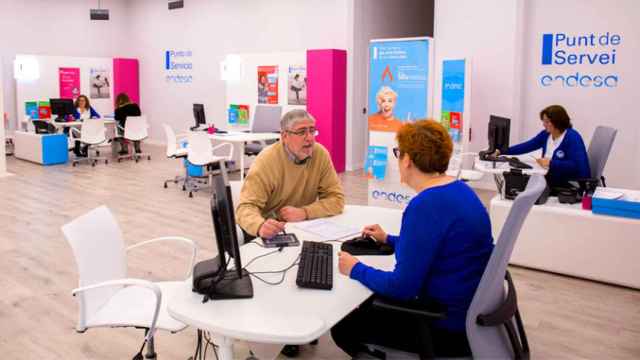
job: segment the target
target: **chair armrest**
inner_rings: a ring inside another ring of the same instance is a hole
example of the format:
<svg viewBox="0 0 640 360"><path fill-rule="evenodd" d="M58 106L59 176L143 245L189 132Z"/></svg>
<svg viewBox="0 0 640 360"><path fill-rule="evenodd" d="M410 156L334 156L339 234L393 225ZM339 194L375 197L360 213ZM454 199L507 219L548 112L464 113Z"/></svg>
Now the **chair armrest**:
<svg viewBox="0 0 640 360"><path fill-rule="evenodd" d="M227 161L229 161L232 159L233 151L233 144L226 142L218 145L214 146L212 150L214 151L222 148L226 146L227 147L229 148L227 156L223 156L221 157Z"/></svg>
<svg viewBox="0 0 640 360"><path fill-rule="evenodd" d="M74 139L75 139L79 139L81 136L81 131L78 129L74 127L70 127L70 133ZM78 137L76 138L76 135L78 135Z"/></svg>
<svg viewBox="0 0 640 360"><path fill-rule="evenodd" d="M144 341L150 340L153 336L156 329L156 325L159 314L162 298L161 288L152 282L145 280L130 278L125 279L111 280L78 288L72 290L72 295L75 296L79 293L103 287L123 285L126 286L135 286L147 288L152 291L156 299L156 300L153 318Z"/></svg>
<svg viewBox="0 0 640 360"><path fill-rule="evenodd" d="M426 317L432 319L442 319L446 318L446 311L435 304L426 304L416 300L402 301L389 299L387 298L375 297L372 305L377 308L387 310Z"/></svg>
<svg viewBox="0 0 640 360"><path fill-rule="evenodd" d="M191 246L192 250L191 262L186 275L186 279L190 277L194 266L197 253L197 244L192 240L184 237L174 236L168 236L162 237L152 239L137 243L126 248L127 252L136 248L152 243L163 241L176 241L180 242L185 243Z"/></svg>

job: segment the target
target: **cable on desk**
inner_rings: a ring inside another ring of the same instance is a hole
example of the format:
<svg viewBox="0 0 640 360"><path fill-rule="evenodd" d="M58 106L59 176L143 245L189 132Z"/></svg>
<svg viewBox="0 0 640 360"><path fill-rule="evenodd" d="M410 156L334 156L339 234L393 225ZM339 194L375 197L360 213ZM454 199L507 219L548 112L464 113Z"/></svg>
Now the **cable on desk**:
<svg viewBox="0 0 640 360"><path fill-rule="evenodd" d="M262 282L269 285L277 285L281 284L284 280L286 275L286 272L299 264L298 260L299 262L300 255L298 255L298 256L294 261L292 264L281 270L267 271L253 272L247 271L247 273ZM257 275L258 274L272 274L275 273L282 273L281 279L276 282L270 282L264 279Z"/></svg>

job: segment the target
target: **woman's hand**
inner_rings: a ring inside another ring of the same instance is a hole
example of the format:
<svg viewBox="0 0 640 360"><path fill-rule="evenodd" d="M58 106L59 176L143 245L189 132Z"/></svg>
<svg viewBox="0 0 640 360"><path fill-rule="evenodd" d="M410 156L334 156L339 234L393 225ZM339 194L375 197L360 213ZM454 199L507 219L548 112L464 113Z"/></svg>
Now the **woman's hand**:
<svg viewBox="0 0 640 360"><path fill-rule="evenodd" d="M359 261L359 260L350 254L346 252L340 251L339 253L338 251L339 263L339 271L343 274L349 277L352 270L352 269Z"/></svg>
<svg viewBox="0 0 640 360"><path fill-rule="evenodd" d="M387 237L387 235L381 227L380 225L376 224L372 225L369 225L364 227L362 231L362 235L365 236L370 236L376 240L378 242L382 243L386 243Z"/></svg>
<svg viewBox="0 0 640 360"><path fill-rule="evenodd" d="M549 168L550 163L550 159L546 158L539 158L535 160L541 167L545 168Z"/></svg>

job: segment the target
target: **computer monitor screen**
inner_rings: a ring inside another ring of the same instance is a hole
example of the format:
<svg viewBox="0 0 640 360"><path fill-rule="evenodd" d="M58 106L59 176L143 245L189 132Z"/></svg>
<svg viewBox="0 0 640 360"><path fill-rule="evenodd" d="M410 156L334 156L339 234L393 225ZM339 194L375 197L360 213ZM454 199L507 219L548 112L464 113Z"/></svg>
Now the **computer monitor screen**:
<svg viewBox="0 0 640 360"><path fill-rule="evenodd" d="M277 105L257 105L255 110L252 124L251 129L252 132L280 132L280 121L282 114L282 107Z"/></svg>
<svg viewBox="0 0 640 360"><path fill-rule="evenodd" d="M233 203L230 186L226 185L222 175L214 176L214 193L211 202L211 207L214 230L221 262L226 266L228 262L226 255L234 259L234 266L239 277L242 277L241 269L242 269L239 253L238 236L237 237L235 218L233 208Z"/></svg>
<svg viewBox="0 0 640 360"><path fill-rule="evenodd" d="M195 126L198 127L201 125L205 125L206 123L204 108L204 104L193 104L193 111L195 122Z"/></svg>
<svg viewBox="0 0 640 360"><path fill-rule="evenodd" d="M74 112L74 104L72 99L59 99L50 99L51 113L57 116L56 120L63 119L68 115L72 115Z"/></svg>
<svg viewBox="0 0 640 360"><path fill-rule="evenodd" d="M219 266L216 272L216 278L212 281L212 286L208 294L213 299L226 299L249 298L253 297L253 291L251 279L247 271L243 269L240 254L235 220L233 203L231 193L231 189L227 182L225 174L221 174L213 178L214 192L211 202L211 210L215 235L218 248L218 255L213 261ZM231 257L234 262L234 272L229 272L227 268Z"/></svg>
<svg viewBox="0 0 640 360"><path fill-rule="evenodd" d="M509 147L510 125L510 119L494 115L490 115L490 119L488 127L488 134L489 150L492 152L498 149L502 154L506 153Z"/></svg>

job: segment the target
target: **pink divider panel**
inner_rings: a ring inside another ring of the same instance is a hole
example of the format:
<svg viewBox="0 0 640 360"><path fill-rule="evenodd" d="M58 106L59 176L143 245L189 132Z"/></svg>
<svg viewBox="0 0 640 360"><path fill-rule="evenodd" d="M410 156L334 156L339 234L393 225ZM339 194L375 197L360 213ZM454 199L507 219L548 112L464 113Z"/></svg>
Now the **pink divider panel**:
<svg viewBox="0 0 640 360"><path fill-rule="evenodd" d="M316 118L319 135L317 141L328 149L337 172L344 172L346 159L346 61L347 55L345 50L331 49L307 50L307 110Z"/></svg>
<svg viewBox="0 0 640 360"><path fill-rule="evenodd" d="M139 64L137 59L117 58L113 58L113 82L114 106L117 95L124 92L128 95L132 102L140 104L139 83Z"/></svg>

